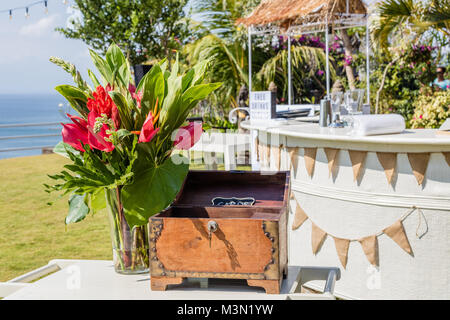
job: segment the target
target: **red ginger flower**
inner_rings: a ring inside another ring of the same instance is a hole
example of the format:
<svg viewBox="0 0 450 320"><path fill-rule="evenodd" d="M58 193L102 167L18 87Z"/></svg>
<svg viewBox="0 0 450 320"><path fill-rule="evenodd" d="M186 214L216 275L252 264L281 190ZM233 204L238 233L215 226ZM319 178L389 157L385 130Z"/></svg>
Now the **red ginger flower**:
<svg viewBox="0 0 450 320"><path fill-rule="evenodd" d="M88 98L87 105L90 112L94 111L98 116L105 114L109 119L113 119L115 128L118 129L120 125L120 119L117 108L112 99L108 93L111 89L110 85L108 84L106 91L102 86L98 86L93 93L94 99Z"/></svg>

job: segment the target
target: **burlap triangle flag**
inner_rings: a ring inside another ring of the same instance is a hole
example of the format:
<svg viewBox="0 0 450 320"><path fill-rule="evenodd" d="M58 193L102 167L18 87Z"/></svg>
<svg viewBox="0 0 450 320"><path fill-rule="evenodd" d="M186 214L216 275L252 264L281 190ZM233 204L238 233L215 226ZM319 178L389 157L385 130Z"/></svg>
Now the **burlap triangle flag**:
<svg viewBox="0 0 450 320"><path fill-rule="evenodd" d="M288 147L288 151L291 164L291 168L294 168L294 170L297 166L298 154L299 147Z"/></svg>
<svg viewBox="0 0 450 320"><path fill-rule="evenodd" d="M270 167L270 162L271 146L268 144L266 144L265 149L265 161L266 167Z"/></svg>
<svg viewBox="0 0 450 320"><path fill-rule="evenodd" d="M420 186L423 182L425 177L429 159L430 157L430 153L408 153L408 156L409 162L413 171L414 176L415 176L418 183Z"/></svg>
<svg viewBox="0 0 450 320"><path fill-rule="evenodd" d="M361 173L362 169L364 166L365 158L366 160L367 151L348 150L349 154L352 164L354 179L354 181L357 181Z"/></svg>
<svg viewBox="0 0 450 320"><path fill-rule="evenodd" d="M383 152L377 152L377 157L380 163L384 169L387 180L390 185L395 174L397 159L397 153Z"/></svg>
<svg viewBox="0 0 450 320"><path fill-rule="evenodd" d="M312 250L313 254L317 254L317 253L320 249L327 235L327 233L326 232L322 230L313 223L312 224L311 240L312 242Z"/></svg>
<svg viewBox="0 0 450 320"><path fill-rule="evenodd" d="M324 148L324 149L328 162L329 176L331 176L337 164L339 149L333 148Z"/></svg>
<svg viewBox="0 0 450 320"><path fill-rule="evenodd" d="M378 266L378 245L377 238L376 234L371 236L365 237L358 240L361 245L364 252L368 260L372 265L377 266Z"/></svg>
<svg viewBox="0 0 450 320"><path fill-rule="evenodd" d="M298 203L296 205L296 209L292 226L292 230L298 229L308 218L306 214L302 208L300 207Z"/></svg>
<svg viewBox="0 0 450 320"><path fill-rule="evenodd" d="M273 145L275 155L276 167L277 170L280 171L281 163L281 153L283 145L275 145L274 147Z"/></svg>
<svg viewBox="0 0 450 320"><path fill-rule="evenodd" d="M393 240L404 250L411 255L413 255L413 252L407 237L402 223L400 219L394 223L394 224L383 230L383 232Z"/></svg>
<svg viewBox="0 0 450 320"><path fill-rule="evenodd" d="M304 156L305 166L309 176L312 177L314 171L316 154L317 152L317 148L304 148Z"/></svg>
<svg viewBox="0 0 450 320"><path fill-rule="evenodd" d="M290 200L291 200L295 199L293 192L291 190L290 196Z"/></svg>
<svg viewBox="0 0 450 320"><path fill-rule="evenodd" d="M260 147L259 143L259 139L260 138L256 137L255 144L255 148L256 158L258 162L260 159L259 151Z"/></svg>
<svg viewBox="0 0 450 320"><path fill-rule="evenodd" d="M334 237L333 237L335 244L336 250L340 261L345 270L348 258L348 252L350 241L351 240Z"/></svg>
<svg viewBox="0 0 450 320"><path fill-rule="evenodd" d="M448 165L450 166L450 152L443 152L443 154Z"/></svg>

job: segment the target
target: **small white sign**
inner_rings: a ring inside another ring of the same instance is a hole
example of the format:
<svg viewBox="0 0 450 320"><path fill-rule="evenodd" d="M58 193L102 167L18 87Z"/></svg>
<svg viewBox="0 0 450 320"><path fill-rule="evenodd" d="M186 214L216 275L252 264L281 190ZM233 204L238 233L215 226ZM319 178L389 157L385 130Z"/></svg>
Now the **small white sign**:
<svg viewBox="0 0 450 320"><path fill-rule="evenodd" d="M274 94L270 91L251 91L250 94L250 120L267 120L272 119L276 117L276 98Z"/></svg>

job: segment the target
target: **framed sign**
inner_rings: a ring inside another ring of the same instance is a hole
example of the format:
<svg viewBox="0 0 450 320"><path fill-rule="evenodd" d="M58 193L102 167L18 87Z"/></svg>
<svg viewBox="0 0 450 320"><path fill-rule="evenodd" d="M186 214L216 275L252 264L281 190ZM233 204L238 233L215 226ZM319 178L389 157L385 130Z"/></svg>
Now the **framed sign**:
<svg viewBox="0 0 450 320"><path fill-rule="evenodd" d="M276 94L270 91L251 91L250 94L250 120L267 120L276 118Z"/></svg>

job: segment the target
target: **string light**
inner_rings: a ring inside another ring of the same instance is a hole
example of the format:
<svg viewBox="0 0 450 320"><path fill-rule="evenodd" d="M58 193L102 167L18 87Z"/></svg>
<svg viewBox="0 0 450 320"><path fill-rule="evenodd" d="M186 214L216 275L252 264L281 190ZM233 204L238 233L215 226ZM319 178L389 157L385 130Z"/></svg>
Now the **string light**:
<svg viewBox="0 0 450 320"><path fill-rule="evenodd" d="M13 11L21 10L25 10L25 17L27 18L30 16L29 9L34 6L43 4L44 6L44 10L45 14L48 14L48 1L50 0L40 0L29 4L25 6L12 8L3 10L0 10L0 13L9 13L9 19L12 20ZM70 1L66 0L61 1L64 5L68 5Z"/></svg>

